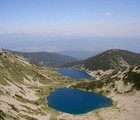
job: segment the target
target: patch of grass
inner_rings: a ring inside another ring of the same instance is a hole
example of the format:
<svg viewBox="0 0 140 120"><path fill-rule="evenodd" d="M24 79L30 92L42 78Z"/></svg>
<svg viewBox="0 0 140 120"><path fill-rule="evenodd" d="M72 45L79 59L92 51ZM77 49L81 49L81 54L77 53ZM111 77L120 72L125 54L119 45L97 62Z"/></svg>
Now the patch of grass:
<svg viewBox="0 0 140 120"><path fill-rule="evenodd" d="M24 105L20 105L26 108L28 112L28 113L32 114L33 113L37 113L39 112L35 110L30 108L30 107Z"/></svg>
<svg viewBox="0 0 140 120"><path fill-rule="evenodd" d="M25 118L27 120L37 120L39 119L29 116L25 115L21 115L21 117Z"/></svg>
<svg viewBox="0 0 140 120"><path fill-rule="evenodd" d="M134 84L134 86L132 86L138 90L140 90L140 73L134 72L133 71L132 67L127 74L126 72L125 78L124 76L124 80L127 84L129 82Z"/></svg>
<svg viewBox="0 0 140 120"><path fill-rule="evenodd" d="M1 109L0 111L0 120L18 120L20 119L13 116L8 114L9 113L4 113Z"/></svg>
<svg viewBox="0 0 140 120"><path fill-rule="evenodd" d="M19 111L14 105L10 104L9 104L14 111L19 112Z"/></svg>
<svg viewBox="0 0 140 120"><path fill-rule="evenodd" d="M6 95L3 93L4 92L0 90L0 96L2 95Z"/></svg>
<svg viewBox="0 0 140 120"><path fill-rule="evenodd" d="M92 90L93 92L94 89L101 88L105 85L105 80L98 80L98 81L84 82L77 83L76 85L72 85L71 87L73 88L77 88L78 90L78 88L88 90Z"/></svg>
<svg viewBox="0 0 140 120"><path fill-rule="evenodd" d="M4 117L6 117L6 115L1 109L0 112L0 120L4 120Z"/></svg>
<svg viewBox="0 0 140 120"><path fill-rule="evenodd" d="M37 104L36 101L30 100L23 97L17 94L15 94L16 99L23 102L24 103L29 103L37 105L35 104Z"/></svg>
<svg viewBox="0 0 140 120"><path fill-rule="evenodd" d="M1 70L0 71L0 84L4 85L4 86L8 85L8 84L5 79L6 79L5 75L3 74Z"/></svg>

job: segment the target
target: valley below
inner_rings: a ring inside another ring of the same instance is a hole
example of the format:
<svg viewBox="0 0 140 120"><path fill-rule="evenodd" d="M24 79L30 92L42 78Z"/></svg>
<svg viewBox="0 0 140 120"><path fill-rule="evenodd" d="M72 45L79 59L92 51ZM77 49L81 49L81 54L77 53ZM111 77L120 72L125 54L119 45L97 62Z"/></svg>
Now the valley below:
<svg viewBox="0 0 140 120"><path fill-rule="evenodd" d="M133 61L132 64L121 56L117 53L117 57L115 56L113 58L109 57L99 58L103 55L104 56L108 55L113 51L109 51L109 53L103 53L98 56L94 57L93 61L87 60L81 64L75 65L73 68L79 69L85 71L95 78L95 80L79 79L73 79L69 77L64 76L58 73L55 68L50 67L46 67L39 66L34 64L26 58L20 56L4 50L0 50L0 120L84 120L109 120L107 119L116 120L139 120L140 116L140 81L140 72L139 55L136 55L137 60ZM48 106L46 99L49 95L53 93L55 89L59 88L70 88L84 91L88 92L92 92L104 95L112 100L112 106L101 108L82 114L71 114L58 111ZM97 64L94 63L96 60L102 62ZM99 67L103 65L103 68ZM87 66L90 64L90 67ZM95 65L94 67L92 63ZM117 58L119 56L119 59ZM107 58L112 58L108 59Z"/></svg>

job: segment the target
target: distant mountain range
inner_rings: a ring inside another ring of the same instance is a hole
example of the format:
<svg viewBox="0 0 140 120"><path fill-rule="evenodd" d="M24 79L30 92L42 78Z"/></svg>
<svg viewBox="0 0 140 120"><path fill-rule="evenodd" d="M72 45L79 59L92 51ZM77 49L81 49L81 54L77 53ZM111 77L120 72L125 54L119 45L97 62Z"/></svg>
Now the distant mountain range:
<svg viewBox="0 0 140 120"><path fill-rule="evenodd" d="M70 51L60 51L56 52L64 55L66 55L71 56L79 59L84 60L88 58L96 55L102 52L100 51L94 51L96 52L90 51L80 51L76 50L78 51L74 51L70 50L72 51L68 50Z"/></svg>
<svg viewBox="0 0 140 120"><path fill-rule="evenodd" d="M140 41L140 37L117 37L101 36L103 37L91 36L63 36L45 35L41 35L23 34L0 34L0 48L14 50L14 51L31 52L37 52L35 51L43 52L41 51L48 52L67 51L90 51L94 53L94 52L99 51L104 51L110 49L116 49L116 48L128 50L136 52L140 52L140 46L139 48ZM92 55L90 56L86 56L89 57L94 56Z"/></svg>
<svg viewBox="0 0 140 120"><path fill-rule="evenodd" d="M27 58L33 62L34 63L43 66L62 67L62 66L65 67L80 66L78 67L94 71L98 70L102 70L107 71L105 70L113 69L117 70L128 67L132 65L134 65L140 62L140 54L138 53L131 52L126 50L116 49L112 49L101 53L99 52L92 53L83 51L60 51L60 53L42 52L27 52L9 51L15 54L21 55ZM81 57L82 58L83 56L83 59L86 55L87 52L87 56L89 56L94 55L84 60L77 59L76 57L77 57L80 58L80 52L82 54ZM76 56L74 57L70 57L72 56ZM71 56L69 56L70 54Z"/></svg>
<svg viewBox="0 0 140 120"><path fill-rule="evenodd" d="M33 63L43 66L50 66L57 67L62 66L66 64L71 62L78 61L79 59L69 56L56 53L46 52L23 52L13 51L9 51L15 54L22 55L22 56L27 58L33 62Z"/></svg>

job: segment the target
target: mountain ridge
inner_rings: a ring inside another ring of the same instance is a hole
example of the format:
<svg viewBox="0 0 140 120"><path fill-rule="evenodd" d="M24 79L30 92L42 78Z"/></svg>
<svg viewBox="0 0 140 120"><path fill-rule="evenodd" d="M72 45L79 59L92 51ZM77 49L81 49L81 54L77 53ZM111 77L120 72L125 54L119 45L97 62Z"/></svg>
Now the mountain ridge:
<svg viewBox="0 0 140 120"><path fill-rule="evenodd" d="M131 52L127 50L115 49L110 49L112 50L108 50L95 56L89 58L82 62L81 67L86 68L84 69L88 69L93 71L101 69L105 71L105 70L114 69L119 69L123 67L126 67L124 68L131 66L129 65L133 65L139 62L140 62L140 54L138 53Z"/></svg>
<svg viewBox="0 0 140 120"><path fill-rule="evenodd" d="M70 56L59 54L59 53L43 52L25 52L13 51L9 51L15 54L22 55L22 56L27 58L33 62L33 63L43 66L48 66L57 67L62 66L66 64L72 62L80 60L78 59Z"/></svg>
<svg viewBox="0 0 140 120"><path fill-rule="evenodd" d="M69 50L70 51L66 50L68 51L60 51L56 52L64 55L66 55L71 56L77 58L81 60L84 60L92 56L94 56L102 52L100 51L88 51L84 50L86 51L82 50L81 51L79 50L75 51Z"/></svg>

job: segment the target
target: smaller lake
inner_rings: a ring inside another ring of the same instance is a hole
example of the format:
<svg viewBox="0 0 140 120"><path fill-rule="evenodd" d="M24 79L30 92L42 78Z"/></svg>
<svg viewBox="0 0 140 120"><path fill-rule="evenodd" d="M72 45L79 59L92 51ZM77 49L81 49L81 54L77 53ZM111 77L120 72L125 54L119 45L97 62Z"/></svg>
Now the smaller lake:
<svg viewBox="0 0 140 120"><path fill-rule="evenodd" d="M65 76L66 76L76 79L80 78L84 78L89 79L93 77L91 76L85 72L78 70L70 68L62 68L57 70L58 72L59 73Z"/></svg>
<svg viewBox="0 0 140 120"><path fill-rule="evenodd" d="M50 107L59 111L72 114L81 114L86 113L88 112L99 108L108 107L112 105L112 100L102 95L90 92L88 92L80 90L68 88L61 88L57 89L53 92L47 97L48 105Z"/></svg>

